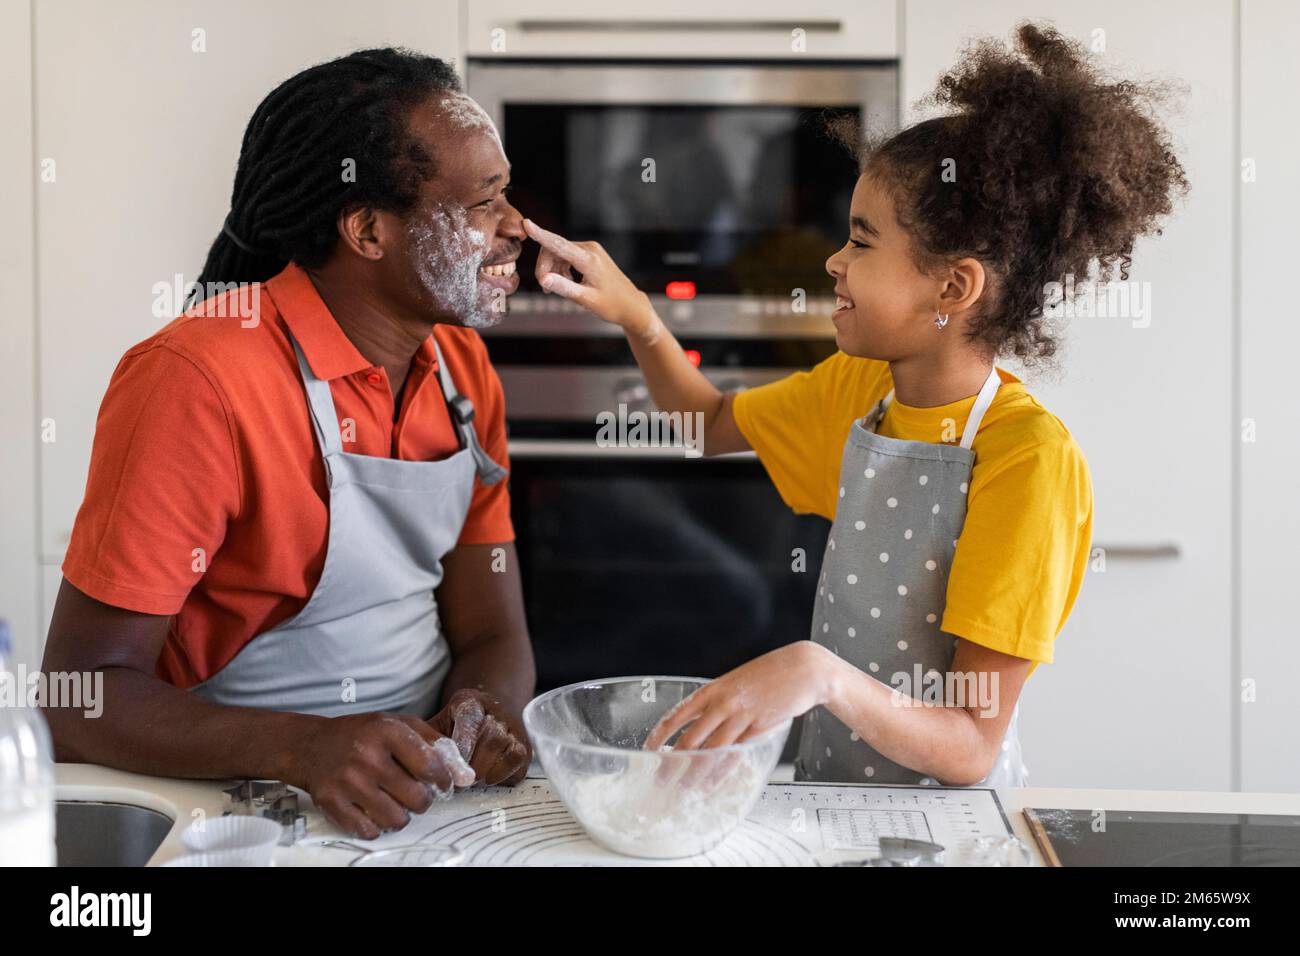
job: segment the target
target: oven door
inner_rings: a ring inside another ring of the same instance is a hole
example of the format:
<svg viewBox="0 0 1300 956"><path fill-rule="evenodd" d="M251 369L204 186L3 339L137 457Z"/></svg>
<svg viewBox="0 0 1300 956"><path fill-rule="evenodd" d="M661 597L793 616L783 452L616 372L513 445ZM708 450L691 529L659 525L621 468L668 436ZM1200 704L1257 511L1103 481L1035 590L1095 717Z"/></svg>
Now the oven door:
<svg viewBox="0 0 1300 956"><path fill-rule="evenodd" d="M512 201L526 215L546 227L575 238L598 240L642 290L696 303L695 318L708 314L711 299L726 297L722 307L731 318L746 310L734 300L742 296L788 313L794 289L812 297L830 295L824 261L843 245L856 169L850 153L826 133L824 120L835 115L887 129L896 123L897 68L895 64L829 63L798 65L513 63L470 61L467 88L496 122L512 160ZM536 252L529 242L519 268L530 275ZM511 302L511 312L527 311L534 303L527 293Z"/></svg>
<svg viewBox="0 0 1300 956"><path fill-rule="evenodd" d="M539 692L572 682L619 675L651 674L713 677L774 648L808 638L816 583L830 523L789 511L754 454L685 460L680 449L594 449L589 441L511 442L511 497L529 625L537 661Z"/></svg>

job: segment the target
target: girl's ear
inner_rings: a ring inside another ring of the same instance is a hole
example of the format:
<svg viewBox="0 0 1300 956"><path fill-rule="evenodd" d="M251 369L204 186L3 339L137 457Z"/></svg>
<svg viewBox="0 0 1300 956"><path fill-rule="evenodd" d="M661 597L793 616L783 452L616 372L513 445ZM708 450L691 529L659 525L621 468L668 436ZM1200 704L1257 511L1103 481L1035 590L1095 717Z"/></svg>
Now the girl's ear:
<svg viewBox="0 0 1300 956"><path fill-rule="evenodd" d="M942 314L960 314L974 307L981 297L985 289L986 275L983 265L976 259L967 257L959 260L949 267L939 299L937 311Z"/></svg>

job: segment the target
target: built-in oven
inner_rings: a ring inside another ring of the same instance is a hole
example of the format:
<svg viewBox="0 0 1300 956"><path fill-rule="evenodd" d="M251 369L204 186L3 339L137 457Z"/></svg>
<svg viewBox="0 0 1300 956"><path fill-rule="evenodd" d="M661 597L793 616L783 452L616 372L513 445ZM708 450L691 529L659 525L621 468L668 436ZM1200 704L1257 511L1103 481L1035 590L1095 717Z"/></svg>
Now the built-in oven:
<svg viewBox="0 0 1300 956"><path fill-rule="evenodd" d="M748 389L810 367L835 351L826 258L843 244L856 172L852 158L826 127L836 116L883 127L896 122L896 65L888 63L565 62L489 60L468 63L468 90L496 120L512 163L512 202L538 223L576 239L597 239L651 299L692 360L721 390ZM714 676L775 647L806 638L828 522L789 511L754 455L690 458L680 448L604 447L597 442L598 416L651 410L648 393L621 332L557 297L541 295L531 277L536 249L525 249L522 290L511 299L509 318L484 336L505 389L510 433L512 506L540 689L601 676L648 673Z"/></svg>
<svg viewBox="0 0 1300 956"><path fill-rule="evenodd" d="M638 286L655 297L666 317L701 335L765 337L825 328L833 299L823 263L844 241L850 197L856 177L853 159L827 128L838 118L880 129L897 123L897 69L895 64L841 63L607 63L470 61L467 72L469 91L497 123L513 165L512 189L515 206L541 225L574 238L599 241ZM511 321L500 334L527 334L535 327L551 334L606 334L615 331L534 290L524 289L511 301ZM520 264L528 275L536 255L531 248Z"/></svg>
<svg viewBox="0 0 1300 956"><path fill-rule="evenodd" d="M775 647L808 637L815 583L829 525L820 518L795 515L783 503L754 456L690 459L673 449L604 449L593 455L590 442L526 441L512 442L512 505L530 629L538 667L539 690L601 676L632 674L716 676Z"/></svg>

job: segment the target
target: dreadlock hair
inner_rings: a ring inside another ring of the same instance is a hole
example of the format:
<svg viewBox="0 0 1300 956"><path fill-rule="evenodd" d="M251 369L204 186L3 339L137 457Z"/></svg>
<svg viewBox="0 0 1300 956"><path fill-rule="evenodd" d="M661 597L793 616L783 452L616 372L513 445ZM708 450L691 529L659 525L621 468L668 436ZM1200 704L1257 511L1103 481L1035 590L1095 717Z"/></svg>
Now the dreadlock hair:
<svg viewBox="0 0 1300 956"><path fill-rule="evenodd" d="M1025 22L1017 26L1012 49L993 39L974 40L922 104L946 108L947 114L912 125L892 136L871 138L844 122L832 121L830 131L856 149L861 171L883 186L895 205L896 218L909 235L913 259L923 271L967 256L979 259L990 281L966 335L997 354L1011 354L1031 365L1047 364L1059 344L1043 325L1046 289L1072 274L1084 281L1095 264L1099 280L1126 279L1136 238L1160 232L1159 223L1189 184L1156 109L1178 91L1172 84L1132 82L1105 78L1082 46L1048 27ZM945 166L956 172L945 179Z"/></svg>
<svg viewBox="0 0 1300 956"><path fill-rule="evenodd" d="M336 220L342 209L364 206L405 214L416 203L420 184L435 173L433 158L406 131L408 111L431 95L462 91L455 69L443 60L400 48L364 49L306 69L281 83L259 104L245 130L231 195L229 216L210 248L197 284L200 290L212 283L261 282L275 275L291 260L305 266L319 265L328 257L338 239ZM344 176L346 167L356 170L354 176Z"/></svg>

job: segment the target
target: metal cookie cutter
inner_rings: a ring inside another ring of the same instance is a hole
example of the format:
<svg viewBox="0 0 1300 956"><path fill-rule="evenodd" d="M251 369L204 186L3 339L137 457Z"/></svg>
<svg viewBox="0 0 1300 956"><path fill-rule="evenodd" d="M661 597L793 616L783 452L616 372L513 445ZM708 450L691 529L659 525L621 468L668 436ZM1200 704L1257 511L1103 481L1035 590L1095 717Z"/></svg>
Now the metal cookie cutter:
<svg viewBox="0 0 1300 956"><path fill-rule="evenodd" d="M882 867L934 867L943 866L945 847L936 843L909 838L883 836L879 838L880 856L868 859L838 862L834 865L845 867L859 867L863 866Z"/></svg>
<svg viewBox="0 0 1300 956"><path fill-rule="evenodd" d="M245 780L233 787L224 790L228 803L228 809L225 815L241 815L262 816L281 824L283 829L278 845L291 846L306 835L306 817L298 810L298 795L281 781L269 781Z"/></svg>

